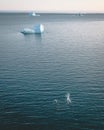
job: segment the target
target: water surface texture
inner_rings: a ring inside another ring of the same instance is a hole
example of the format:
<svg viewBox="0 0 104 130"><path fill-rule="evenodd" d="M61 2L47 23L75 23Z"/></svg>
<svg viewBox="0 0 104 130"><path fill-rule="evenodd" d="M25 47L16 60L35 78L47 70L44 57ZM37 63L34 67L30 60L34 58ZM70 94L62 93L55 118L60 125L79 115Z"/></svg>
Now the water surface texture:
<svg viewBox="0 0 104 130"><path fill-rule="evenodd" d="M3 130L104 130L104 15L102 14L87 14L82 16L78 15L41 14L40 17L33 17L26 14L4 14L0 14L0 129ZM42 23L46 29L42 35L24 35L20 33L23 28L32 27L37 23ZM65 96L69 94L69 97Z"/></svg>

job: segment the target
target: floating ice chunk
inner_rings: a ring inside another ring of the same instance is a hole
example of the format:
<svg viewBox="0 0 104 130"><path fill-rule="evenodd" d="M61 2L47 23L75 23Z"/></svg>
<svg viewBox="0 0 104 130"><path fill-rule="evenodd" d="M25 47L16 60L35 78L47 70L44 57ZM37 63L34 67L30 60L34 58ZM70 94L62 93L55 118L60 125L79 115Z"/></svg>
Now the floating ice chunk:
<svg viewBox="0 0 104 130"><path fill-rule="evenodd" d="M71 103L70 94L68 92L66 95L66 99L68 104Z"/></svg>

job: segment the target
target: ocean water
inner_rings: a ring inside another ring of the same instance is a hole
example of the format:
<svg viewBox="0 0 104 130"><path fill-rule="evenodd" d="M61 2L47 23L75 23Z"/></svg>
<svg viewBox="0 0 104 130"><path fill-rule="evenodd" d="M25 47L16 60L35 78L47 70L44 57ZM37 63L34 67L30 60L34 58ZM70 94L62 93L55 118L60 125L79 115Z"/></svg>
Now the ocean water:
<svg viewBox="0 0 104 130"><path fill-rule="evenodd" d="M0 130L104 130L104 14L88 14L81 16L77 15L55 14L41 14L40 17L33 17L26 14L1 13L0 16ZM20 32L23 28L32 27L37 23L41 23L44 25L45 29L44 33L40 35L24 35ZM70 96L70 102L67 101L68 97L65 96L69 94Z"/></svg>

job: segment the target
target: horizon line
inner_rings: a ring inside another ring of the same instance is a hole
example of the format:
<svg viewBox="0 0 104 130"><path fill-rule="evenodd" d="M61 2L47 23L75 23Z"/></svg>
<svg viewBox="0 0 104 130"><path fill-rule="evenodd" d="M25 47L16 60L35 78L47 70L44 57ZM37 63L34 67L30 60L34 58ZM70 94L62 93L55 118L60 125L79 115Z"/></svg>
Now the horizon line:
<svg viewBox="0 0 104 130"><path fill-rule="evenodd" d="M50 13L63 14L77 14L75 13L79 14L77 13L86 14L104 14L103 10L102 12L98 11L42 11L28 10L0 10L0 13L27 13L31 12L40 13Z"/></svg>
<svg viewBox="0 0 104 130"><path fill-rule="evenodd" d="M87 10L78 10L66 11L58 10L54 11L52 10L48 11L47 9L47 11L41 10L0 10L0 12L22 12L20 13L24 12L22 13L28 12L26 13L30 12L43 13L104 13L104 11L99 11L91 10L85 11Z"/></svg>

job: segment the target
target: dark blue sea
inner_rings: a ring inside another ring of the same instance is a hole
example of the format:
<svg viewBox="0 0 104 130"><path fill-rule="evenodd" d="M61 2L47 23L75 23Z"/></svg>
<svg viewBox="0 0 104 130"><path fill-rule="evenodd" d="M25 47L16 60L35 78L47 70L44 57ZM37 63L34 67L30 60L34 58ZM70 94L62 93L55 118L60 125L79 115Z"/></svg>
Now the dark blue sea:
<svg viewBox="0 0 104 130"><path fill-rule="evenodd" d="M74 14L42 14L38 17L33 17L26 13L0 13L0 130L104 130L104 14L86 14L82 15ZM30 28L39 23L43 24L45 29L43 34L24 35L20 32L25 28ZM70 95L70 102L67 101L66 93Z"/></svg>

